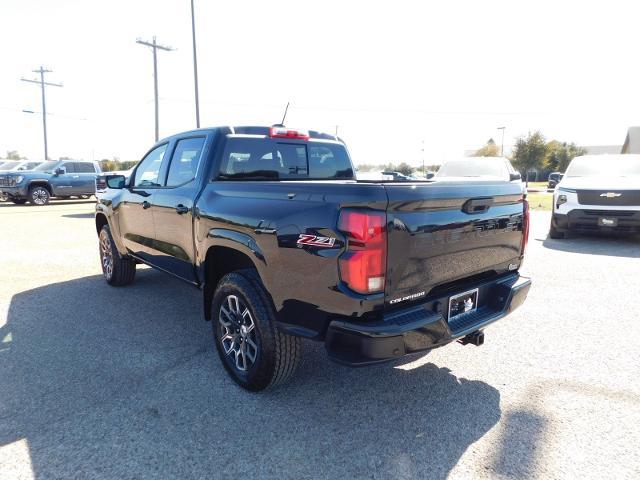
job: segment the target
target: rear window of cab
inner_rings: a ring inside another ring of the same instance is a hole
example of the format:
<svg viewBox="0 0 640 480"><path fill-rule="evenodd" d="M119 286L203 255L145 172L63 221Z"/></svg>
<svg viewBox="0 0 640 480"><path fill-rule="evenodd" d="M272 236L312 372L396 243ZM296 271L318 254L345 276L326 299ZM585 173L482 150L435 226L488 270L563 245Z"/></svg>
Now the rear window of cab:
<svg viewBox="0 0 640 480"><path fill-rule="evenodd" d="M337 143L308 141L302 142L295 142L284 139L231 137L227 139L217 180L292 180L315 179L319 180L336 179L354 179L353 172L347 151L343 145Z"/></svg>

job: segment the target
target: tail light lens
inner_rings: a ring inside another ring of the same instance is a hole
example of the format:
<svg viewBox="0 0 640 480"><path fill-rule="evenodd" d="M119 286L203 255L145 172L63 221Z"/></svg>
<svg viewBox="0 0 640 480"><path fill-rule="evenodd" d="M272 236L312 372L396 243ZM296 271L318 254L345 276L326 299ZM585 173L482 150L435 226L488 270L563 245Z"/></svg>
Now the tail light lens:
<svg viewBox="0 0 640 480"><path fill-rule="evenodd" d="M341 211L338 227L347 237L348 242L347 249L340 258L339 262L341 279L355 292L363 294L370 294L384 291L385 283L387 248L386 225L386 213L377 211L355 210L346 209Z"/></svg>
<svg viewBox="0 0 640 480"><path fill-rule="evenodd" d="M522 243L521 254L524 255L528 242L530 226L530 213L529 202L525 199L523 199L523 236Z"/></svg>

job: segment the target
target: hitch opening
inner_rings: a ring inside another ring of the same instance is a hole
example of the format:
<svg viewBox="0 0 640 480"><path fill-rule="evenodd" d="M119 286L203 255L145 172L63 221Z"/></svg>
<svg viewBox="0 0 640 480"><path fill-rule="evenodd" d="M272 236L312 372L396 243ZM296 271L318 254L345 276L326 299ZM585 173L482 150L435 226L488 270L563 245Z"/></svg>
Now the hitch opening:
<svg viewBox="0 0 640 480"><path fill-rule="evenodd" d="M484 341L484 331L476 331L469 334L462 338L457 340L457 342L463 345L471 344L477 346L483 345Z"/></svg>

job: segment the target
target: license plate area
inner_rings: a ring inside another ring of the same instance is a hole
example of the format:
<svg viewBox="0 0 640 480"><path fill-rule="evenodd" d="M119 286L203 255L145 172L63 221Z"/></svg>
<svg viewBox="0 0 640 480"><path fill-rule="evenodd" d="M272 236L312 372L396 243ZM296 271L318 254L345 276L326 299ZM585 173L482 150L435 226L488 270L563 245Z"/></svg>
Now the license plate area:
<svg viewBox="0 0 640 480"><path fill-rule="evenodd" d="M478 297L478 288L450 297L448 311L448 321L450 322L463 315L474 311L477 309Z"/></svg>
<svg viewBox="0 0 640 480"><path fill-rule="evenodd" d="M598 224L599 226L610 227L617 227L618 225L618 219L616 218L600 217L598 219Z"/></svg>

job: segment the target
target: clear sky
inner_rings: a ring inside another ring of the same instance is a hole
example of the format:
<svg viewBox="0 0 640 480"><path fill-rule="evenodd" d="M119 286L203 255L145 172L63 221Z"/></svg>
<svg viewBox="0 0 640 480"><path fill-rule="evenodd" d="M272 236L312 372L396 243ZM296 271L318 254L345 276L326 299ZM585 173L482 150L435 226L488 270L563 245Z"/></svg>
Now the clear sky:
<svg viewBox="0 0 640 480"><path fill-rule="evenodd" d="M640 1L421 1L228 1L196 0L202 126L233 124L272 124L280 121L287 100L291 102L287 125L335 132L336 124L357 163L421 162L423 140L427 165L463 155L464 150L479 147L491 136L500 144L499 126L505 126L507 146L518 136L539 128L547 137L586 145L621 144L629 125L640 125L640 43L637 36ZM154 141L152 57L149 49L135 43L136 38L150 39L155 34L159 42L177 48L172 52L159 52L160 136L168 135L195 127L190 14L189 0L1 0L0 5L1 30L0 111L0 154L13 149L32 158L43 158L41 115L22 113L23 108L41 112L39 87L19 80L36 76L30 72L41 65L53 70L47 80L64 83L64 88L48 88L49 157L138 159Z"/></svg>

